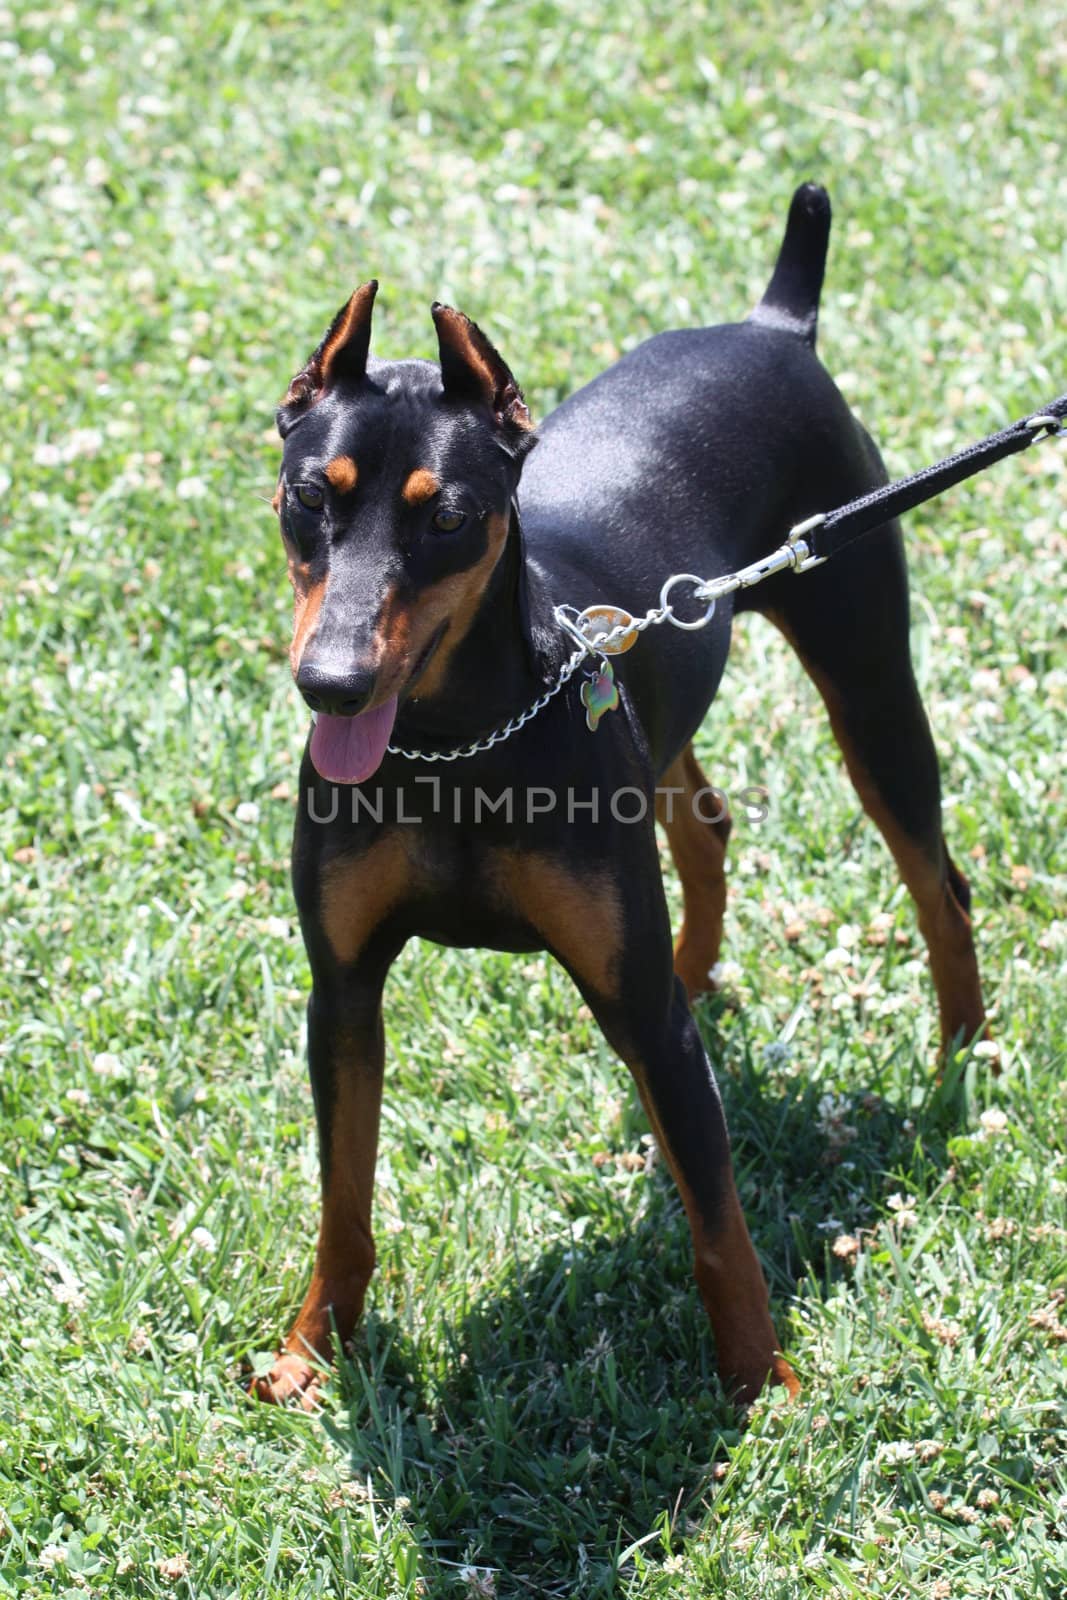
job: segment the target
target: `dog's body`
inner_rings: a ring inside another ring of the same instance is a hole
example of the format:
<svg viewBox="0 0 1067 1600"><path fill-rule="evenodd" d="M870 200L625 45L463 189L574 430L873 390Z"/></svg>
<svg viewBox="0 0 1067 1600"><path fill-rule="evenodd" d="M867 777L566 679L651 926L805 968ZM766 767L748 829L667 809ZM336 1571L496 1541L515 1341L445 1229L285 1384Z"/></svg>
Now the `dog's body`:
<svg viewBox="0 0 1067 1600"><path fill-rule="evenodd" d="M746 1399L770 1376L794 1389L769 1317L766 1287L737 1201L719 1095L686 1000L706 987L720 947L727 821L692 803L706 782L689 746L723 674L732 618L727 600L702 632L652 627L615 664L622 702L590 732L576 678L515 735L469 758L431 764L388 753L387 746L445 753L481 738L538 700L574 647L554 618L553 606L609 603L643 615L673 572L715 576L766 555L798 521L885 481L878 454L813 353L815 320L830 220L824 192L807 185L797 193L771 289L747 323L653 337L562 405L533 437L520 392L491 344L460 314L435 306L442 362L367 363L373 285L357 291L290 390L278 419L286 442L278 502L297 600L292 663L297 683L320 716L302 766L293 878L315 984L309 1009L309 1057L320 1134L324 1206L315 1273L302 1310L271 1373L256 1386L265 1399L313 1392L315 1363L357 1320L373 1265L370 1210L383 1066L381 998L388 967L409 937L511 950L549 949L571 973L612 1044L628 1063L689 1215L700 1282L726 1383ZM747 597L784 630L823 693L852 778L912 891L930 951L945 1044L984 1026L965 886L942 841L937 763L909 658L907 584L899 529L891 524L819 571L770 579ZM654 789L684 890L684 925L673 954L653 828ZM678 611L699 615L680 591Z"/></svg>

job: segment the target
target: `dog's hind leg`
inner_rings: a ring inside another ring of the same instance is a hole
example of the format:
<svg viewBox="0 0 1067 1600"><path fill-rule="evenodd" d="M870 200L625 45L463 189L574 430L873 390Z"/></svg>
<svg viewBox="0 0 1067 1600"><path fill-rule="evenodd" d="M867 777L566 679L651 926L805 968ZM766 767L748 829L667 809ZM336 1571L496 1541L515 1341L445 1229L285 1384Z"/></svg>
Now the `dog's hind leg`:
<svg viewBox="0 0 1067 1600"><path fill-rule="evenodd" d="M710 972L719 960L726 900L725 855L732 824L725 795L709 784L690 744L663 775L657 787L656 814L665 831L683 893L683 920L674 948L674 968L685 987L690 1000L715 986Z"/></svg>
<svg viewBox="0 0 1067 1600"><path fill-rule="evenodd" d="M939 767L931 733L914 676L910 653L907 579L899 529L894 523L816 571L775 583L772 604L762 607L790 641L821 694L848 771L864 808L880 829L917 908L920 928L927 945L939 1005L942 1043L946 1051L985 1032L985 1013L969 915L970 887L949 856L942 829Z"/></svg>

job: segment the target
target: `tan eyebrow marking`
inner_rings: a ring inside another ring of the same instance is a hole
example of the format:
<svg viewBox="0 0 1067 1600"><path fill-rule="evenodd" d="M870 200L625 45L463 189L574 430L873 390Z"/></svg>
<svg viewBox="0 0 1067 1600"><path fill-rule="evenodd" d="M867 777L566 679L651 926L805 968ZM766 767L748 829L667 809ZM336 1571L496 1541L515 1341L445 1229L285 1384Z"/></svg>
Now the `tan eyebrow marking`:
<svg viewBox="0 0 1067 1600"><path fill-rule="evenodd" d="M439 492L441 485L433 472L425 468L417 468L408 477L401 490L402 498L410 505L416 505L425 502Z"/></svg>
<svg viewBox="0 0 1067 1600"><path fill-rule="evenodd" d="M355 461L347 455L340 455L329 462L325 469L326 476L329 481L339 492L344 493L350 492L355 486L358 478L358 469Z"/></svg>

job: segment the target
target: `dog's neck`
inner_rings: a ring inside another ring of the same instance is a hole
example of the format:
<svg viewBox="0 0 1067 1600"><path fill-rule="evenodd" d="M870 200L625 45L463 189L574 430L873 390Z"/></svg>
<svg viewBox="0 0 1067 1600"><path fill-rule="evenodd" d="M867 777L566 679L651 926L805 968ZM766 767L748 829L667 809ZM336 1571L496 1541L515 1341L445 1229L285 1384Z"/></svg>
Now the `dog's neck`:
<svg viewBox="0 0 1067 1600"><path fill-rule="evenodd" d="M400 709L393 742L401 746L462 746L480 739L525 710L543 693L566 651L562 636L554 623L552 604L542 577L525 553L517 506L513 505L504 549L490 577L474 617L463 638L453 647L443 678L432 694L421 696L416 692Z"/></svg>

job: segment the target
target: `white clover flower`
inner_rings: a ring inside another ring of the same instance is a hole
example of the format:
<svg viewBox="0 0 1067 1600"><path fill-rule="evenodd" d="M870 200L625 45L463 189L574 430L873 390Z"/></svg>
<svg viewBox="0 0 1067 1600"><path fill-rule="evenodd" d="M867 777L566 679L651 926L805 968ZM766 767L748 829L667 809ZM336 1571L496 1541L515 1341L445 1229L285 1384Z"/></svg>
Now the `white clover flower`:
<svg viewBox="0 0 1067 1600"><path fill-rule="evenodd" d="M472 1596L480 1597L484 1600L492 1600L496 1595L495 1573L490 1569L480 1569L472 1565L465 1565L459 1569L458 1576L465 1585L468 1593Z"/></svg>
<svg viewBox="0 0 1067 1600"><path fill-rule="evenodd" d="M897 1193L888 1197L887 1206L894 1214L894 1220L900 1228L904 1228L916 1226L918 1222L918 1213L914 1208L917 1202L914 1198Z"/></svg>
<svg viewBox="0 0 1067 1600"><path fill-rule="evenodd" d="M215 1252L217 1246L215 1237L207 1227L199 1226L192 1230L190 1237L191 1243L198 1249L210 1254Z"/></svg>
<svg viewBox="0 0 1067 1600"><path fill-rule="evenodd" d="M197 475L193 475L181 479L177 482L175 491L177 496L180 500L187 501L203 498L209 492L208 487L204 479Z"/></svg>
<svg viewBox="0 0 1067 1600"><path fill-rule="evenodd" d="M982 1112L979 1119L980 1125L984 1133L993 1136L1003 1133L1008 1127L1008 1117L1002 1109L991 1107Z"/></svg>
<svg viewBox="0 0 1067 1600"><path fill-rule="evenodd" d="M257 824L260 820L261 814L259 804L253 801L243 801L237 805L234 813L236 820L242 823Z"/></svg>
<svg viewBox="0 0 1067 1600"><path fill-rule="evenodd" d="M52 1291L53 1297L58 1304L67 1306L75 1312L86 1310L87 1300L83 1290L74 1280L64 1279L53 1285Z"/></svg>
<svg viewBox="0 0 1067 1600"><path fill-rule="evenodd" d="M102 446L104 437L102 431L97 428L75 429L65 440L62 449L63 460L70 461L81 458L91 458L98 454Z"/></svg>
<svg viewBox="0 0 1067 1600"><path fill-rule="evenodd" d="M57 146L65 146L70 144L74 137L73 130L65 125L37 125L31 131L31 138L37 142L47 143Z"/></svg>
<svg viewBox="0 0 1067 1600"><path fill-rule="evenodd" d="M851 1109L849 1100L846 1096L833 1094L828 1092L821 1096L818 1105L818 1114L817 1129L833 1149L838 1149L858 1137L858 1128L845 1120Z"/></svg>
<svg viewBox="0 0 1067 1600"><path fill-rule="evenodd" d="M50 206L53 210L66 213L74 213L80 209L82 202L82 193L74 184L68 182L56 184L47 191L47 199Z"/></svg>
<svg viewBox="0 0 1067 1600"><path fill-rule="evenodd" d="M786 1041L779 1039L771 1041L764 1045L762 1053L764 1065L768 1067L784 1066L791 1060L791 1047Z"/></svg>

